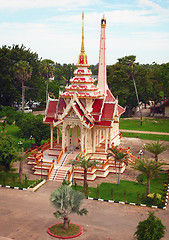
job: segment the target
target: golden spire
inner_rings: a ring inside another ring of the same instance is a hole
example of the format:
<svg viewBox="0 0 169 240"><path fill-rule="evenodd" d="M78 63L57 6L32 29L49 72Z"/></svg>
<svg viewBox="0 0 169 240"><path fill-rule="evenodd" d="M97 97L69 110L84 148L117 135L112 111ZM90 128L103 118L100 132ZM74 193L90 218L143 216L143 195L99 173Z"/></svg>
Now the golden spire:
<svg viewBox="0 0 169 240"><path fill-rule="evenodd" d="M81 53L84 53L85 52L84 45L84 12L82 12L82 38L81 49Z"/></svg>
<svg viewBox="0 0 169 240"><path fill-rule="evenodd" d="M86 53L85 55L84 40L84 12L82 12L82 38L81 47L81 51L79 55L78 61L78 65L88 65L87 58Z"/></svg>

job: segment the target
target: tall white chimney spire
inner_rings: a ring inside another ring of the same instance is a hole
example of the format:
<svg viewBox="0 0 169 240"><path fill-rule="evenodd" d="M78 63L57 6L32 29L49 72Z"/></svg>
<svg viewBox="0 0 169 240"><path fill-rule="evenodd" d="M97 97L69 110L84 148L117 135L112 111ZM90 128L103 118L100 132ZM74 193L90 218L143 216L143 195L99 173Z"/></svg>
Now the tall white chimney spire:
<svg viewBox="0 0 169 240"><path fill-rule="evenodd" d="M103 14L103 18L101 20L101 27L100 44L99 58L99 62L98 79L98 86L106 96L107 85L107 81L106 68L106 20Z"/></svg>

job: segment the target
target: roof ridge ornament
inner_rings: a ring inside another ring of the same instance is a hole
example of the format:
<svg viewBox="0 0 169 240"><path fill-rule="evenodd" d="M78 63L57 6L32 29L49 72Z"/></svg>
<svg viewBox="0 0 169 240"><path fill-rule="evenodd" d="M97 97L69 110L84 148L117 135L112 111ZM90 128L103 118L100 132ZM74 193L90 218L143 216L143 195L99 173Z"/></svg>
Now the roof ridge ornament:
<svg viewBox="0 0 169 240"><path fill-rule="evenodd" d="M88 67L87 56L85 53L84 40L84 12L82 12L82 38L81 47L81 51L79 55L78 61L78 65L76 66Z"/></svg>

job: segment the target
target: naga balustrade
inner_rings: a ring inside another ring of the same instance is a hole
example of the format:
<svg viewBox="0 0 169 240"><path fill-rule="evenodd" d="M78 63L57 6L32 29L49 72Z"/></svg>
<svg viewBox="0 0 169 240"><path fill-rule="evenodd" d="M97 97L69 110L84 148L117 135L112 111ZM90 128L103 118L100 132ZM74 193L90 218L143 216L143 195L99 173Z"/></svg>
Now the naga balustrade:
<svg viewBox="0 0 169 240"><path fill-rule="evenodd" d="M49 180L52 172L54 168L54 159L53 162L49 170L48 171L48 175L47 179Z"/></svg>
<svg viewBox="0 0 169 240"><path fill-rule="evenodd" d="M72 174L73 174L73 171L74 167L72 165L72 167L68 173L68 181L70 182Z"/></svg>

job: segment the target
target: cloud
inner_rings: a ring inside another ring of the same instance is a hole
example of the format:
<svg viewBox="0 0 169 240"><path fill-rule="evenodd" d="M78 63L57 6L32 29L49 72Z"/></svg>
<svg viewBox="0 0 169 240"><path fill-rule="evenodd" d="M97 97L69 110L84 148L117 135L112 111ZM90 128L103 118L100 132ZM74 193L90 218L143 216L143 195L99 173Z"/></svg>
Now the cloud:
<svg viewBox="0 0 169 240"><path fill-rule="evenodd" d="M153 2L154 1L146 0L139 0L139 5L142 6L148 7L150 8L155 12L159 14L167 14L169 13L169 9L165 9L160 6L160 5Z"/></svg>
<svg viewBox="0 0 169 240"><path fill-rule="evenodd" d="M44 8L53 7L62 10L69 8L85 7L85 6L97 4L100 0L61 0L62 1L56 0L4 0L0 0L0 10L8 9L19 10L23 9Z"/></svg>

